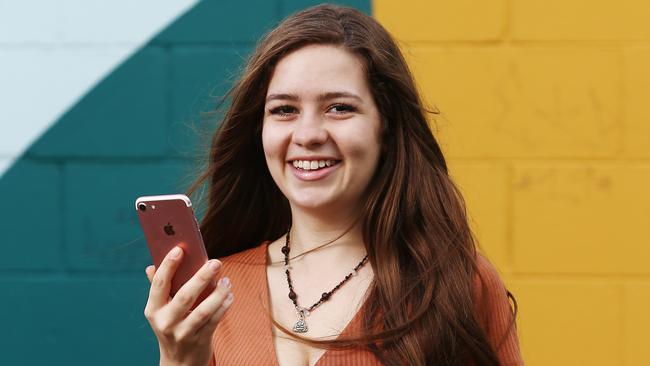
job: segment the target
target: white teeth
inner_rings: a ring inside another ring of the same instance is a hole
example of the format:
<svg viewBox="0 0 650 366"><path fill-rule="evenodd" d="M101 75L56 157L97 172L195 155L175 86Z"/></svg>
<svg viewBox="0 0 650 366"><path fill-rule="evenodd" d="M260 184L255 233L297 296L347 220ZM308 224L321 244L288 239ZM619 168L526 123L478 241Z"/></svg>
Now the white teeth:
<svg viewBox="0 0 650 366"><path fill-rule="evenodd" d="M337 163L333 160L320 160L316 161L316 160L312 161L306 160L294 160L292 164L295 167L304 170L315 170L320 168L329 167Z"/></svg>

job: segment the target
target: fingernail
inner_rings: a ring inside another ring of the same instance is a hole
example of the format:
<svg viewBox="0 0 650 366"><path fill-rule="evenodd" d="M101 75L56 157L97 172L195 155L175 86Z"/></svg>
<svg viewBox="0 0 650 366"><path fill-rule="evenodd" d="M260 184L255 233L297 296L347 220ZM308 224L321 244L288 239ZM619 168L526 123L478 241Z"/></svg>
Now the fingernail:
<svg viewBox="0 0 650 366"><path fill-rule="evenodd" d="M224 277L219 281L219 285L226 288L230 288L231 284L231 283L228 277Z"/></svg>
<svg viewBox="0 0 650 366"><path fill-rule="evenodd" d="M145 268L145 272L148 272L151 268L152 270L154 266L152 265L150 265Z"/></svg>
<svg viewBox="0 0 650 366"><path fill-rule="evenodd" d="M214 272L216 272L221 266L221 262L217 260L214 260L209 264L209 268Z"/></svg>
<svg viewBox="0 0 650 366"><path fill-rule="evenodd" d="M171 252L171 258L175 259L179 257L182 251L179 247L175 247Z"/></svg>
<svg viewBox="0 0 650 366"><path fill-rule="evenodd" d="M231 305L234 299L234 297L233 293L229 293L224 301L224 302L222 306L227 307Z"/></svg>

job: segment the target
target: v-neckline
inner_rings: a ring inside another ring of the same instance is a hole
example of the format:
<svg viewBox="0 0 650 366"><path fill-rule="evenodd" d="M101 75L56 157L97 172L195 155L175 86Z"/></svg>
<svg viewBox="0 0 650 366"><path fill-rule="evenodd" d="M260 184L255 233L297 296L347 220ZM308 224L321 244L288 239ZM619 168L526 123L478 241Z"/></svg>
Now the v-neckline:
<svg viewBox="0 0 650 366"><path fill-rule="evenodd" d="M268 246L272 242L268 241L261 245L265 265L263 267L265 281L262 281L263 284L262 295L263 306L271 313L270 302L270 291L268 283L268 275L267 268L269 264ZM273 365L275 366L279 366L276 349L273 337L273 328L274 326L268 317L264 317L265 323L263 327L265 330L267 342L270 342L269 347L272 353ZM366 305L367 298L364 299L354 315L346 325L339 335L335 339L335 340L339 339L342 335L346 335L354 325L360 321L360 317ZM313 366L320 366L332 352L331 350L326 350L320 356Z"/></svg>

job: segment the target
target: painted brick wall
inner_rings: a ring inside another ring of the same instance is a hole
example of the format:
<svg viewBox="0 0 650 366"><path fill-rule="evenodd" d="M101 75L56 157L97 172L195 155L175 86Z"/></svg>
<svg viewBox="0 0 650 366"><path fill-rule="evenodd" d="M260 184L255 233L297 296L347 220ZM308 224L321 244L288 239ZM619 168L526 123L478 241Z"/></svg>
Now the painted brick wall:
<svg viewBox="0 0 650 366"><path fill-rule="evenodd" d="M525 359L529 365L650 365L648 342L650 298L650 130L650 3L644 0L598 1L569 0L417 1L374 0L373 13L400 41L428 103L442 112L431 120L451 159L451 170L465 193L482 246L501 271L520 304L519 332Z"/></svg>
<svg viewBox="0 0 650 366"><path fill-rule="evenodd" d="M0 101L0 167L11 166L3 175L0 171L0 228L3 253L0 257L0 345L2 365L143 365L157 363L158 345L143 315L149 285L143 272L150 260L132 203L139 195L183 192L196 170L195 159L205 153L201 144L212 130L217 117L206 112L212 110L261 34L287 15L317 2L301 0L212 0L199 2L149 39L139 39L147 13L134 15L134 6L131 1L93 2L66 0L55 3L31 1L16 3L0 0L0 81L3 85ZM86 64L69 62L79 58L99 60L114 54L128 54L135 44L142 46L103 77L55 120L43 121L47 129L23 152L13 143L23 131L25 113L45 108L68 89L71 82L94 72ZM370 3L365 0L340 1L370 13ZM91 19L72 28L70 21L91 17L108 28L104 32ZM25 84L24 75L37 73L37 86ZM39 85L53 85L56 93L39 93ZM153 13L165 4L148 0Z"/></svg>
<svg viewBox="0 0 650 366"><path fill-rule="evenodd" d="M441 110L434 127L451 159L452 172L464 190L482 246L499 268L520 302L519 330L526 362L531 365L650 365L646 333L650 326L650 251L649 247L650 122L650 5L644 0L598 1L567 0L417 1L374 0L372 13L400 39L428 102ZM0 215L3 254L0 258L0 284L3 364L121 364L126 354L134 364L152 364L157 356L155 341L142 315L147 286L142 270L149 260L130 205L136 195L177 191L184 187L199 145L189 126L211 121L199 112L209 110L236 70L258 35L289 12L317 3L297 0L249 1L204 1L145 44L72 107L0 177L0 199L6 209ZM25 108L45 108L55 95L39 95L36 90L21 88L21 72L37 73L44 84L57 83L63 91L70 77L58 78L46 65L64 64L69 57L90 57L98 60L124 52L125 45L135 42L139 18L130 16L128 1L120 1L124 8L104 6L105 21L121 25L104 34L90 24L82 34L68 27L71 20L99 10L100 3L68 0L56 3L22 2L13 23L4 18L0 25L0 60L2 81L16 86L0 100ZM0 115L0 166L13 158L11 144L19 119L9 121ZM49 15L35 26L25 20L34 18L33 8ZM368 1L345 2L370 12ZM0 1L0 12L19 5ZM73 78L93 71L80 66ZM24 103L16 96L33 96Z"/></svg>

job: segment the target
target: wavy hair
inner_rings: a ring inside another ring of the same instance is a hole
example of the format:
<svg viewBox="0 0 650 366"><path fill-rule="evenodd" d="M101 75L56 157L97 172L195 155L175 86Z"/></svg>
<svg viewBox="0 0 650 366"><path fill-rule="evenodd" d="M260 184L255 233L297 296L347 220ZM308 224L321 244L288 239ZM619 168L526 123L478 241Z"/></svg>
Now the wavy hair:
<svg viewBox="0 0 650 366"><path fill-rule="evenodd" d="M403 55L389 33L373 18L355 9L327 4L309 8L288 17L262 39L249 59L239 79L226 96L232 99L212 140L207 168L189 190L190 195L207 182L208 194L205 213L200 226L210 258L221 257L251 248L268 239L275 239L286 233L291 224L291 214L288 202L274 182L265 163L261 134L265 96L275 66L282 57L306 45L323 44L341 46L362 60L367 81L380 114L382 128L380 161L368 188L361 217L364 242L375 276L369 291L364 314L364 333L353 338L322 341L293 336L306 343L325 348L367 347L383 362L390 365L457 365L472 362L482 365L498 365L499 361L477 319L474 291L474 280L478 272L475 240L469 227L463 199L448 174L445 158L427 123L425 108Z"/></svg>

